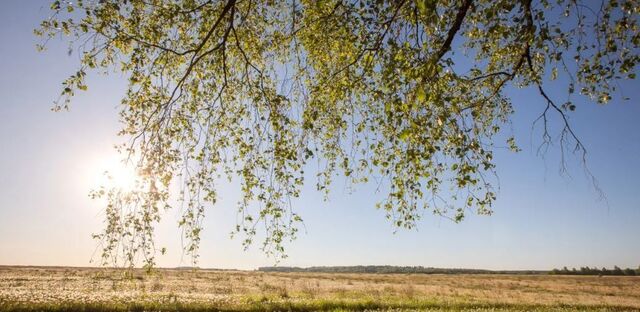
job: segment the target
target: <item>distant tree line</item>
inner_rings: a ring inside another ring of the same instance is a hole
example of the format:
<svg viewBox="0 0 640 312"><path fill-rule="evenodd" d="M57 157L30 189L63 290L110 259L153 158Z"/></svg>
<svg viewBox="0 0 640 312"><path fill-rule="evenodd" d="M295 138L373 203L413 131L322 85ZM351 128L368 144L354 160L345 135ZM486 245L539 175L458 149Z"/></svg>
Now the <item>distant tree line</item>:
<svg viewBox="0 0 640 312"><path fill-rule="evenodd" d="M363 265L360 266L334 266L292 267L283 266L261 267L257 271L268 272L304 272L327 273L352 273L403 274L520 274L524 275L537 274L566 275L605 275L628 276L640 276L640 267L634 270L630 268L624 269L614 265L614 269L582 267L578 269L574 268L570 269L565 266L561 269L554 269L550 271L544 270L495 270L475 269L453 268L438 268L418 266Z"/></svg>
<svg viewBox="0 0 640 312"><path fill-rule="evenodd" d="M274 267L261 267L257 270L265 272L305 272L328 273L368 273L389 274L393 273L416 274L545 274L550 271L524 270L517 270L508 271L506 270L498 271L479 269L445 268L439 268L416 266L401 266L379 265L369 265L367 266L320 266L303 268L299 267L286 267L282 266Z"/></svg>
<svg viewBox="0 0 640 312"><path fill-rule="evenodd" d="M548 273L550 274L561 275L598 275L633 276L640 275L640 266L635 270L630 268L622 269L620 267L616 266L612 269L603 268L599 269L595 267L592 268L588 267L582 267L579 269L573 268L569 270L566 266L561 269L554 269Z"/></svg>

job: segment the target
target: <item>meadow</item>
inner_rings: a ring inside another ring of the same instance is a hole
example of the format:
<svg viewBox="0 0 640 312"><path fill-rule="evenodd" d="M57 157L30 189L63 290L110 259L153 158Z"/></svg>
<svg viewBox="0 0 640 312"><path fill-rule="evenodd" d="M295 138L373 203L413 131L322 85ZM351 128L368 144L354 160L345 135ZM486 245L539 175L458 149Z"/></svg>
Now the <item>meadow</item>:
<svg viewBox="0 0 640 312"><path fill-rule="evenodd" d="M123 270L90 268L14 267L0 267L0 311L281 311L338 311L375 310L468 311L640 311L640 277L614 276L496 275L472 274L382 274L294 273L247 271L159 269L150 274L140 270L128 273Z"/></svg>

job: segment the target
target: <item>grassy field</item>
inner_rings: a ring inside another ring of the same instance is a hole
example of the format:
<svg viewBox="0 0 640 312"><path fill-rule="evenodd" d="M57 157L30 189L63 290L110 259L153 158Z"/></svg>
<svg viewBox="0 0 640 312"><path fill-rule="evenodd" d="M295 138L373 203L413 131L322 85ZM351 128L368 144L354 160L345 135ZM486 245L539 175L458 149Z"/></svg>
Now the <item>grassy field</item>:
<svg viewBox="0 0 640 312"><path fill-rule="evenodd" d="M456 275L380 274L279 273L202 270L197 271L161 269L150 275L138 270L131 276L125 276L124 271L100 269L12 267L0 267L0 311L270 311L287 310L291 311L390 310L456 311L640 311L640 277L621 277L525 275Z"/></svg>

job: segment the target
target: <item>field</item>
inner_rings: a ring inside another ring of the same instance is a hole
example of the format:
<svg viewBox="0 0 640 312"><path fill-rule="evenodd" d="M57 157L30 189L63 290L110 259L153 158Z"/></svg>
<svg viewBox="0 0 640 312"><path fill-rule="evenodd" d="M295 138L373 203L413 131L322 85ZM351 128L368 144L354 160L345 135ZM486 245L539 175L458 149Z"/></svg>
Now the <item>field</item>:
<svg viewBox="0 0 640 312"><path fill-rule="evenodd" d="M520 275L450 275L428 274L345 274L323 273L271 273L247 271L187 270L160 269L149 275L139 270L127 275L125 271L101 269L28 267L0 267L0 311L243 311L264 311L287 310L293 311L332 310L397 310L450 311L640 311L640 277Z"/></svg>

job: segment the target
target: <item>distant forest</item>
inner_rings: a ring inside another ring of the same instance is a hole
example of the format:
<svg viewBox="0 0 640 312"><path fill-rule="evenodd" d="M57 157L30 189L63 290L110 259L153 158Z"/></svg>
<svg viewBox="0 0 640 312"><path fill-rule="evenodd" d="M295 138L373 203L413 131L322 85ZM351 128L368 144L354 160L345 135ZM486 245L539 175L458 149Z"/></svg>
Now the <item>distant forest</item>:
<svg viewBox="0 0 640 312"><path fill-rule="evenodd" d="M261 267L257 270L265 272L307 272L330 273L378 273L382 274L387 273L406 273L429 274L546 274L550 271L530 270L504 270L496 271L492 270L476 269L450 268L439 268L416 266L387 266L389 265L379 266L370 265L368 266L319 266L303 268L297 267L286 267L282 266L272 267Z"/></svg>
<svg viewBox="0 0 640 312"><path fill-rule="evenodd" d="M550 274L559 275L598 275L633 276L640 275L640 267L634 270L630 268L622 269L615 265L613 269L602 268L598 269L599 268L582 267L579 269L574 268L570 269L566 267L559 269L554 269L548 273Z"/></svg>
<svg viewBox="0 0 640 312"><path fill-rule="evenodd" d="M550 271L544 270L495 270L473 269L451 268L439 268L416 266L377 266L372 265L368 266L317 266L304 268L298 267L275 266L271 267L260 267L257 271L268 272L305 272L328 273L376 273L383 274L387 273L424 274L521 274L525 275L536 274L569 275L610 275L631 276L640 275L640 267L637 269L622 269L615 265L613 269L601 268L603 269L585 267L569 269L565 267L561 269L554 269Z"/></svg>

